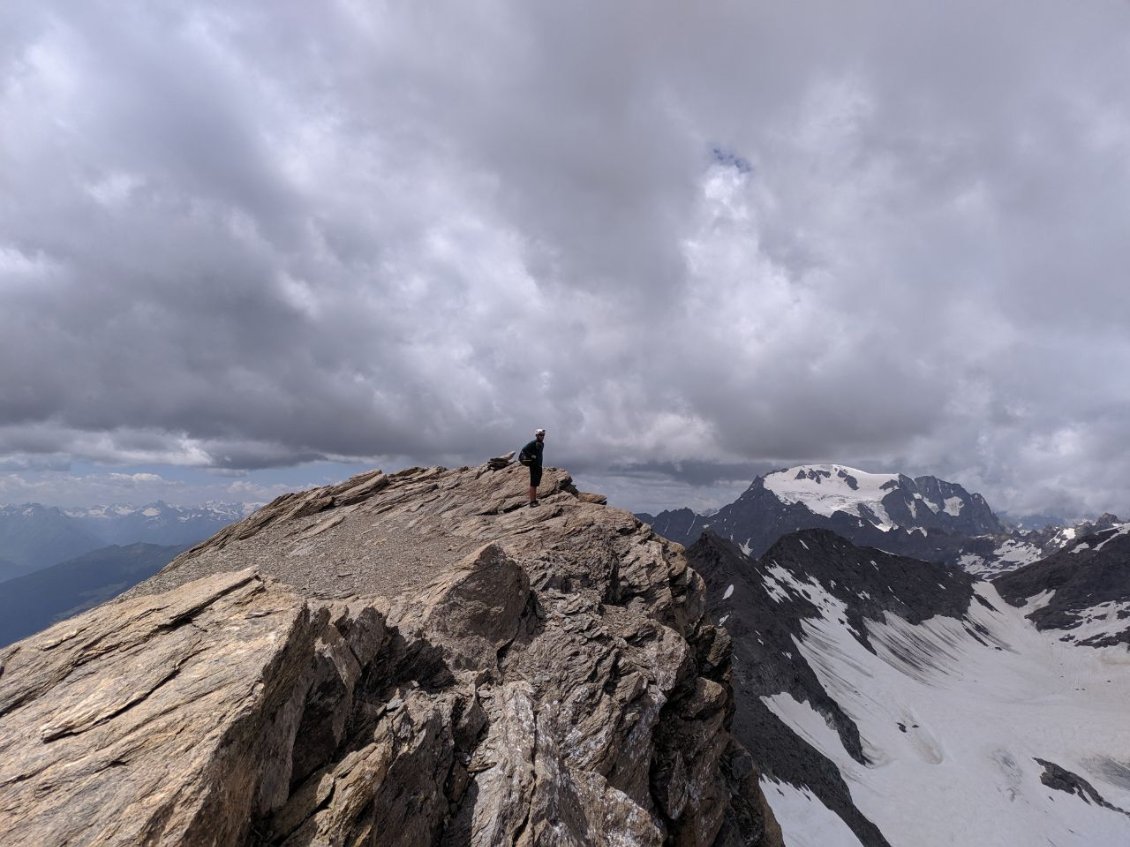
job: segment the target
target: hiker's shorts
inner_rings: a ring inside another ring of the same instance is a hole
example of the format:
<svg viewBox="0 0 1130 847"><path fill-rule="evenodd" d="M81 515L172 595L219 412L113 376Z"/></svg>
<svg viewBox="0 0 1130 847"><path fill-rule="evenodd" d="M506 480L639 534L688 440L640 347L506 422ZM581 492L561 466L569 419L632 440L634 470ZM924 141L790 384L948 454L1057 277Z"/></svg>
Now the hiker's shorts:
<svg viewBox="0 0 1130 847"><path fill-rule="evenodd" d="M532 465L529 467L530 475L530 485L533 487L537 487L540 483L542 476L542 468L536 465Z"/></svg>

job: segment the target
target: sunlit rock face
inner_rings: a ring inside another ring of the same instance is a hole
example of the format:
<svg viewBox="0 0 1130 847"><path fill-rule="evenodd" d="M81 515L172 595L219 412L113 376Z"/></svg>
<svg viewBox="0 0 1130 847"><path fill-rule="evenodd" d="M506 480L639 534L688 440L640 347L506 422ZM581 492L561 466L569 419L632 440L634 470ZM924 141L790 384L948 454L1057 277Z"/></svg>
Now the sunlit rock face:
<svg viewBox="0 0 1130 847"><path fill-rule="evenodd" d="M567 473L547 468L539 508L526 508L526 470L499 463L450 471L438 468L366 474L341 485L285 496L182 556L126 596L0 651L0 844L251 844L496 845L595 844L776 845L781 836L760 792L751 757L733 739L729 639L704 617L705 588L679 546L659 537L630 514L603 505L603 498L577 491Z"/></svg>

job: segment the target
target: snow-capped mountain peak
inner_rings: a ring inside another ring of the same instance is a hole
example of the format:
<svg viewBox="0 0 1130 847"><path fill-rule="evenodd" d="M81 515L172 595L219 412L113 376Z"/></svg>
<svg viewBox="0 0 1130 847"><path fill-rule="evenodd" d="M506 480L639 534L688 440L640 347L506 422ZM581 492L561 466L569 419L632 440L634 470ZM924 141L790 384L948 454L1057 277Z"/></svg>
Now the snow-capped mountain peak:
<svg viewBox="0 0 1130 847"><path fill-rule="evenodd" d="M139 507L123 504L100 505L65 510L66 516L78 519L97 519L112 520L124 518L147 519L164 518L168 520L180 520L193 519L205 516L230 522L240 520L261 504L224 503L212 501L194 506L185 506L171 505L160 500Z"/></svg>
<svg viewBox="0 0 1130 847"><path fill-rule="evenodd" d="M808 528L829 529L859 544L937 561L956 559L957 539L1004 532L1003 527L981 495L968 493L962 486L930 476L913 478L897 473L874 473L839 464L808 464L775 471L756 479L738 499L708 518L683 510L645 517L659 533L688 545L706 528L738 545L746 555L758 556L785 533Z"/></svg>
<svg viewBox="0 0 1130 847"><path fill-rule="evenodd" d="M899 487L900 475L885 473L871 473L836 464L821 465L805 465L773 472L764 477L764 487L775 494L782 503L800 503L816 514L830 517L838 511L863 517L882 528L889 529L895 525L881 503L890 491ZM936 506L929 504L932 511L938 511Z"/></svg>
<svg viewBox="0 0 1130 847"><path fill-rule="evenodd" d="M853 543L930 561L959 566L970 573L984 576L1002 573L1039 560L1075 543L1079 538L1121 525L1119 517L1108 513L1095 520L1028 531L1007 528L980 494L969 492L960 485L931 476L910 477L901 473L875 473L836 463L800 465L758 476L738 499L711 515L698 515L687 508L640 516L661 535L689 546L707 529L735 544L747 556L758 557L785 533L812 528L830 529Z"/></svg>
<svg viewBox="0 0 1130 847"><path fill-rule="evenodd" d="M32 503L0 506L0 580L11 578L72 559L102 547L113 545L123 546L140 543L162 546L180 546L197 543L213 535L232 523L242 520L251 510L250 504L208 502L197 506L179 506L157 501L143 506L116 504L67 509Z"/></svg>

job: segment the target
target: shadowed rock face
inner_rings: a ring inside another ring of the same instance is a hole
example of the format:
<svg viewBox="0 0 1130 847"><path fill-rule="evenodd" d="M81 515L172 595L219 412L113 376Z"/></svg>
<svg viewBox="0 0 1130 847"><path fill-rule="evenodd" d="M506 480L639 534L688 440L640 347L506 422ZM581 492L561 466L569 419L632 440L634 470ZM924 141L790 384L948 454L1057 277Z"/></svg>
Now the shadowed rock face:
<svg viewBox="0 0 1130 847"><path fill-rule="evenodd" d="M566 473L547 468L541 508L525 508L525 470L480 468L367 474L336 486L284 497L181 557L125 597L0 651L0 844L243 844L520 845L584 844L779 845L781 836L757 787L757 772L728 729L733 710L728 640L703 617L704 585L677 546L658 537L630 515L577 492Z"/></svg>

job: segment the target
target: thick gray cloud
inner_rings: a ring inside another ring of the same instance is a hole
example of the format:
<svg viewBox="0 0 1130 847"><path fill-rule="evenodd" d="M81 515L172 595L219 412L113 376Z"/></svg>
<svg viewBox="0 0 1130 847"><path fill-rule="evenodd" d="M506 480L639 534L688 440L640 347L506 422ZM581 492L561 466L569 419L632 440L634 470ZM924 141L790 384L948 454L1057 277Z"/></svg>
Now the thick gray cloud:
<svg viewBox="0 0 1130 847"><path fill-rule="evenodd" d="M835 460L871 469L937 474L982 491L1001 509L1130 510L1130 334L1130 238L1130 7L1125 3L794 3L449 4L208 2L125 4L47 0L0 10L0 458L11 474L77 461L250 470L324 459L461 463L516 447L535 424L550 427L552 458L639 508L723 500L755 471L802 461Z"/></svg>

